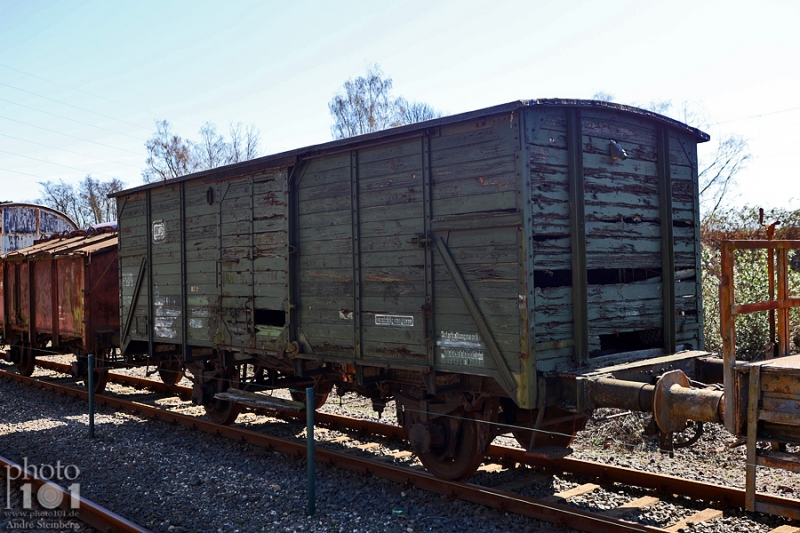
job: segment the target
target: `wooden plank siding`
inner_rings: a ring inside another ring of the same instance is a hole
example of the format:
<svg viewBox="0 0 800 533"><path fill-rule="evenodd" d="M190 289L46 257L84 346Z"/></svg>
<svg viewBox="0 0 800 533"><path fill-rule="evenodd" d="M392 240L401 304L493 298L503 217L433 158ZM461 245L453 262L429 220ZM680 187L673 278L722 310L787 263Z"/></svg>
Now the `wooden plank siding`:
<svg viewBox="0 0 800 533"><path fill-rule="evenodd" d="M662 233L659 194L658 146L659 126L649 119L615 113L600 109L581 110L581 145L583 169L586 252L586 267L589 274L588 303L589 351L597 355L608 353L608 343L621 334L657 335L663 324L663 288L660 279L662 264ZM530 144L531 206L532 216L531 229L534 254L534 277L544 285L536 288L531 310L535 327L534 340L539 349L536 354L539 370L551 369L572 360L569 347L575 335L573 328L573 298L568 273L571 268L571 247L566 114L564 110L530 110L526 126L526 141ZM699 254L695 141L688 136L671 132L669 154L673 221L673 245L676 271L699 270L696 260ZM699 279L691 277L675 284L677 341L695 348L702 347L699 323L701 317ZM637 272L628 283L613 283L607 273L616 269ZM627 159L614 160L609 155L609 145L613 139L626 149Z"/></svg>
<svg viewBox="0 0 800 533"><path fill-rule="evenodd" d="M699 280L699 224L696 145L705 135L662 118L608 103L527 102L289 152L119 193L121 315L128 342L137 341L137 348L160 343L278 353L296 339L304 357L352 365L465 373L494 377L527 408L536 405L536 372L551 372L597 356L676 343L680 347L702 348L702 313ZM627 159L612 159L608 149L613 140L626 149ZM132 299L143 259L147 262L138 298ZM572 289L585 267L586 291ZM664 294L674 294L675 318L665 303ZM484 322L494 342L481 337ZM672 262L663 255L663 249L673 249ZM572 254L585 248L585 260ZM496 361L516 376L497 369Z"/></svg>
<svg viewBox="0 0 800 533"><path fill-rule="evenodd" d="M520 115L507 114L440 128L439 135L431 138L431 170L433 182L432 207L433 220L478 220L502 213L521 213L521 181L516 157L520 151L519 128ZM490 329L507 365L513 373L520 371L520 336L526 333L520 330L519 298L525 291L520 285L521 244L522 232L520 227L481 227L479 222L471 229L436 232L445 239L450 252ZM439 257L434 254L434 316L437 344L436 359L440 369L463 372L467 367L470 373L490 375L494 372L494 365L473 319L459 293L456 284Z"/></svg>

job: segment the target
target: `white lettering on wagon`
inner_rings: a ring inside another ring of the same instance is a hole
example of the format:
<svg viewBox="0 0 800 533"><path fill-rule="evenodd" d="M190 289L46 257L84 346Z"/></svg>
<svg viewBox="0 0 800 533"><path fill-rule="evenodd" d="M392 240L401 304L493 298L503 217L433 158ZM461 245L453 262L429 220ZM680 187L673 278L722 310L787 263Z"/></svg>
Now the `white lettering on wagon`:
<svg viewBox="0 0 800 533"><path fill-rule="evenodd" d="M407 327L413 327L414 323L414 316L401 315L375 314L375 325L382 326Z"/></svg>
<svg viewBox="0 0 800 533"><path fill-rule="evenodd" d="M469 334L454 332L441 331L440 336L437 340L437 345L440 349L440 359L443 364L458 366L470 366L479 367L484 365L485 347L478 334Z"/></svg>

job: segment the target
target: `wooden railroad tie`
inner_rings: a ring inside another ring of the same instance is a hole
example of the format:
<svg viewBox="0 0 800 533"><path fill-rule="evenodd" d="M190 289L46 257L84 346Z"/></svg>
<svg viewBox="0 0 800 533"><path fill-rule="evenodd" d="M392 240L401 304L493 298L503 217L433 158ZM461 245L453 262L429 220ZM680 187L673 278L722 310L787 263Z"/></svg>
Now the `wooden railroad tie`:
<svg viewBox="0 0 800 533"><path fill-rule="evenodd" d="M695 523L706 522L723 516L723 511L716 509L707 508L688 517L681 520L675 524L666 528L669 531L676 532L687 527L690 522Z"/></svg>

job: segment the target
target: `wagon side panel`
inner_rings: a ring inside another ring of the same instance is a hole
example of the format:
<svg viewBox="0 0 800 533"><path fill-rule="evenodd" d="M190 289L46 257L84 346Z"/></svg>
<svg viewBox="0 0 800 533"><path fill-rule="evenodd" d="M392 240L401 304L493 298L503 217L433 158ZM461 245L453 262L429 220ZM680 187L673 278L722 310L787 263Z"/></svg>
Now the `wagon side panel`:
<svg viewBox="0 0 800 533"><path fill-rule="evenodd" d="M521 117L517 112L504 115L486 117L442 127L430 140L430 159L432 183L432 233L435 243L433 286L435 309L433 339L435 343L436 363L438 369L495 377L507 390L514 386L502 377L503 366L506 372L520 372L521 340L526 334L519 301L526 291L521 287L522 249L522 210L519 126Z"/></svg>
<svg viewBox="0 0 800 533"><path fill-rule="evenodd" d="M173 184L150 191L150 232L149 239L151 248L150 257L152 268L150 282L151 286L152 324L153 341L177 344L182 336L182 316L183 308L181 258L181 233L180 184Z"/></svg>
<svg viewBox="0 0 800 533"><path fill-rule="evenodd" d="M52 296L53 292L53 261L49 260L40 260L32 263L34 268L35 316L36 332L40 334L47 334L52 335L53 331L53 300ZM119 314L114 305L114 315Z"/></svg>
<svg viewBox="0 0 800 533"><path fill-rule="evenodd" d="M293 185L297 195L297 248L299 260L298 299L298 336L306 352L352 357L355 348L354 325L353 230L351 206L351 154L347 152L309 160Z"/></svg>
<svg viewBox="0 0 800 533"><path fill-rule="evenodd" d="M142 191L123 196L117 201L118 211L120 289L119 297L120 305L121 345L126 349L131 342L148 342L149 293L147 255L149 235L148 222L148 192Z"/></svg>

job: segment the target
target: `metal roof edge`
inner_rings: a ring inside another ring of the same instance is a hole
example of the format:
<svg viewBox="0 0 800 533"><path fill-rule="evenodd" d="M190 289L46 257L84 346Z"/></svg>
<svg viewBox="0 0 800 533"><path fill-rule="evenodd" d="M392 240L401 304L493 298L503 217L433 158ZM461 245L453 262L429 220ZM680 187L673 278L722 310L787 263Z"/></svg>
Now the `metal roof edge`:
<svg viewBox="0 0 800 533"><path fill-rule="evenodd" d="M301 159L337 149L348 147L352 149L387 138L398 137L414 133L422 134L425 130L482 117L513 112L521 108L540 106L554 107L606 108L642 116L655 120L684 131L695 136L698 142L706 142L711 138L708 134L681 122L647 110L608 101L552 98L550 99L518 100L499 105L387 129L380 131L303 147L242 162L197 172L164 181L154 182L112 193L109 197L118 197L133 193L191 180L214 177L215 181L250 174L267 169L287 167L295 164Z"/></svg>

